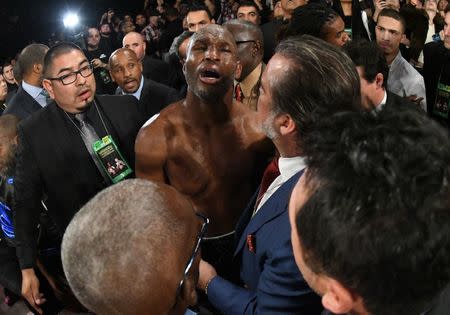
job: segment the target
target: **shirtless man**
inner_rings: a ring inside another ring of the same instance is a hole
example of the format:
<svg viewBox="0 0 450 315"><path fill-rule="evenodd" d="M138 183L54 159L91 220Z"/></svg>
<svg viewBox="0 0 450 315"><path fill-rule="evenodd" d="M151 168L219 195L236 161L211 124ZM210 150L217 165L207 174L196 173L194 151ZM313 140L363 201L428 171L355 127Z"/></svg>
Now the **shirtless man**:
<svg viewBox="0 0 450 315"><path fill-rule="evenodd" d="M186 99L170 105L161 112L158 118L141 129L136 140L136 173L137 177L164 182L171 185L190 198L196 210L206 215L211 221L203 247L203 258L208 260L220 270L228 265L233 253L234 228L241 213L254 192L259 181L258 172L263 169L271 150L269 142L261 132L255 120L255 113L239 103L233 101L233 79L237 71L241 70L237 57L236 45L232 35L218 25L209 25L192 36L188 51L184 71L188 87Z"/></svg>

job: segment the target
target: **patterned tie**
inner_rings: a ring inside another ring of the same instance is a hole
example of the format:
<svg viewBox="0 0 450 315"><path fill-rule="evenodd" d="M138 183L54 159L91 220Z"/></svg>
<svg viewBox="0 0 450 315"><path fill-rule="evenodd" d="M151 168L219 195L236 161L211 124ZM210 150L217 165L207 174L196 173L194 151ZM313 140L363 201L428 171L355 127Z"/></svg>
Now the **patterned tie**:
<svg viewBox="0 0 450 315"><path fill-rule="evenodd" d="M106 174L97 158L95 153L93 149L93 144L100 139L92 125L89 122L89 118L87 117L85 112L81 113L75 114L75 118L79 124L82 138L87 150L90 154L106 183L110 184L110 179Z"/></svg>
<svg viewBox="0 0 450 315"><path fill-rule="evenodd" d="M235 87L235 99L240 102L242 102L244 98L244 96L241 88L240 83L237 83Z"/></svg>
<svg viewBox="0 0 450 315"><path fill-rule="evenodd" d="M47 106L52 100L49 95L48 91L46 89L42 89L40 93L39 94L45 97L46 102Z"/></svg>

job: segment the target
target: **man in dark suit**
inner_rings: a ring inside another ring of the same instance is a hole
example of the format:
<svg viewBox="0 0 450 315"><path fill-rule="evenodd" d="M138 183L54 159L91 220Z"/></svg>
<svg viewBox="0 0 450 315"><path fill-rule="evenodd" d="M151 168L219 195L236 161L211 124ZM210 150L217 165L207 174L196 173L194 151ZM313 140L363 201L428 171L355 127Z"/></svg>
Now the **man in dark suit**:
<svg viewBox="0 0 450 315"><path fill-rule="evenodd" d="M261 92L258 102L257 113L263 132L273 141L281 157L275 160L279 167L279 174L268 187L266 179L276 168L266 170L261 186L241 218L236 229L237 246L235 252L235 258L240 267L240 277L245 286L239 286L220 277L211 265L201 260L200 265L199 288L204 290L213 306L224 314L320 314L320 300L307 285L302 275L298 272L290 243L291 237L287 207L287 201L294 184L303 173L305 166L303 154L303 140L317 120L338 111L358 109L360 99L357 73L350 59L337 48L316 38L308 36L290 38L280 43L275 54L267 65L261 81Z"/></svg>
<svg viewBox="0 0 450 315"><path fill-rule="evenodd" d="M143 73L144 77L151 79L162 84L168 84L168 79L169 65L163 61L149 56L145 54L146 48L146 43L143 36L141 34L134 32L128 32L123 39L123 48L127 48L131 49L135 52L138 59L143 65Z"/></svg>
<svg viewBox="0 0 450 315"><path fill-rule="evenodd" d="M132 95L138 99L142 110L145 112L145 117L149 118L158 113L168 105L177 101L180 99L178 91L174 89L149 79L145 78L142 74L142 66L133 50L125 48L120 48L112 54L109 61L110 73L112 78L119 86L115 93L119 95Z"/></svg>
<svg viewBox="0 0 450 315"><path fill-rule="evenodd" d="M307 159L307 176L303 176L292 192L289 209L290 220L292 227L292 245L297 264L311 287L322 296L322 305L334 314L381 314L386 315L409 314L425 315L438 314L450 314L449 301L450 266L448 260L450 253L450 197L449 174L450 149L447 131L412 107L396 107L391 106L376 115L349 112L325 118L315 126L316 130L305 142L305 155Z"/></svg>
<svg viewBox="0 0 450 315"><path fill-rule="evenodd" d="M44 56L48 50L47 46L40 44L31 44L23 49L17 60L21 73L18 75L22 77L22 81L16 93L9 102L3 114L12 114L21 119L26 118L48 104L50 100L47 93L42 86L42 72Z"/></svg>
<svg viewBox="0 0 450 315"><path fill-rule="evenodd" d="M39 214L40 200L44 198L50 217L61 236L74 214L91 198L100 190L119 180L130 176L130 168L134 166L134 142L136 135L144 120L136 99L130 96L95 96L95 81L92 67L79 47L71 43L61 43L51 48L44 58L43 83L54 102L25 121L18 127L19 143L15 176L15 221L17 248L17 253L22 271L22 294L33 307L39 310L45 300L40 293L39 284L35 274L36 260L36 230ZM115 177L109 177L106 171L106 162L118 157L130 166ZM99 151L107 146L108 150Z"/></svg>
<svg viewBox="0 0 450 315"><path fill-rule="evenodd" d="M389 73L389 68L387 64L385 56L376 43L363 40L350 42L344 46L345 50L352 60L359 74L361 86L361 104L365 110L375 113L379 113L383 108L393 106L407 106L416 107L421 110L419 106L405 98L399 96L391 92L386 90L386 85Z"/></svg>
<svg viewBox="0 0 450 315"><path fill-rule="evenodd" d="M433 42L425 45L424 52L424 62L423 73L426 89L428 104L427 112L430 116L439 121L449 128L450 124L449 113L450 100L445 90L448 90L450 86L450 6L448 6L445 15L444 40L439 42Z"/></svg>

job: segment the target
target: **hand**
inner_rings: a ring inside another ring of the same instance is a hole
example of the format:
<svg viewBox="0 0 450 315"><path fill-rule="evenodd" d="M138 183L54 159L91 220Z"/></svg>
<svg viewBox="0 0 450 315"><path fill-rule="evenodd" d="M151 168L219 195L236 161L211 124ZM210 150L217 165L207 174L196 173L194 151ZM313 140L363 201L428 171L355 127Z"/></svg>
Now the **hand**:
<svg viewBox="0 0 450 315"><path fill-rule="evenodd" d="M27 269L22 269L22 295L29 303L39 314L43 314L42 309L38 306L40 305L46 302L46 301L42 293L39 292L39 288L40 284L38 279L35 274L34 269L31 268Z"/></svg>
<svg viewBox="0 0 450 315"><path fill-rule="evenodd" d="M383 0L374 0L373 3L374 3L375 11L373 14L373 17L372 17L375 22L377 22L378 16L382 9L383 10L386 6L386 2Z"/></svg>
<svg viewBox="0 0 450 315"><path fill-rule="evenodd" d="M214 267L202 259L200 262L199 267L199 277L197 285L198 288L204 291L205 291L207 285L210 280L216 276L217 276L217 273Z"/></svg>
<svg viewBox="0 0 450 315"><path fill-rule="evenodd" d="M5 80L1 81L0 82L0 101L5 101L6 99L6 98L8 91L7 84Z"/></svg>
<svg viewBox="0 0 450 315"><path fill-rule="evenodd" d="M405 98L419 106L421 106L421 102L422 102L424 98L423 97L419 97L418 99L417 95L409 95L411 96L406 96Z"/></svg>
<svg viewBox="0 0 450 315"><path fill-rule="evenodd" d="M408 47L410 47L410 40L406 37L405 37L401 39L401 43Z"/></svg>
<svg viewBox="0 0 450 315"><path fill-rule="evenodd" d="M91 63L94 68L98 68L100 67L104 68L104 64L100 59L96 58L92 60Z"/></svg>

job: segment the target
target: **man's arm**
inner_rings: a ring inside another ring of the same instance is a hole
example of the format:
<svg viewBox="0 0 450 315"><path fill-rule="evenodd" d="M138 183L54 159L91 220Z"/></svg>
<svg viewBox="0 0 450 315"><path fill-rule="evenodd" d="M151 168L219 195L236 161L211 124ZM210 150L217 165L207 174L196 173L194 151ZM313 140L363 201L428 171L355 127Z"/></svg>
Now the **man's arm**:
<svg viewBox="0 0 450 315"><path fill-rule="evenodd" d="M275 221L273 234L280 238L277 246L267 253L267 258L264 262L264 266L256 290L252 291L238 286L220 277L215 275L215 271L211 270L212 266L202 261L200 267L199 288L203 289L207 286L207 294L210 302L225 315L276 314L320 314L321 306L319 297L313 293L301 275L295 262L290 241L290 230L286 212L284 219Z"/></svg>
<svg viewBox="0 0 450 315"><path fill-rule="evenodd" d="M136 177L162 182L167 182L164 173L164 167L167 157L167 149L166 138L164 134L164 122L158 118L148 125L142 127L137 136L135 146L136 161L135 166Z"/></svg>
<svg viewBox="0 0 450 315"><path fill-rule="evenodd" d="M41 208L40 203L42 192L42 182L36 162L21 126L19 126L18 131L19 142L14 182L15 193L14 218L17 253L20 266L22 270L22 294L32 306L41 313L39 305L45 302L42 295L39 291L39 281L36 276L33 268L35 267L37 255L37 238L39 218Z"/></svg>

